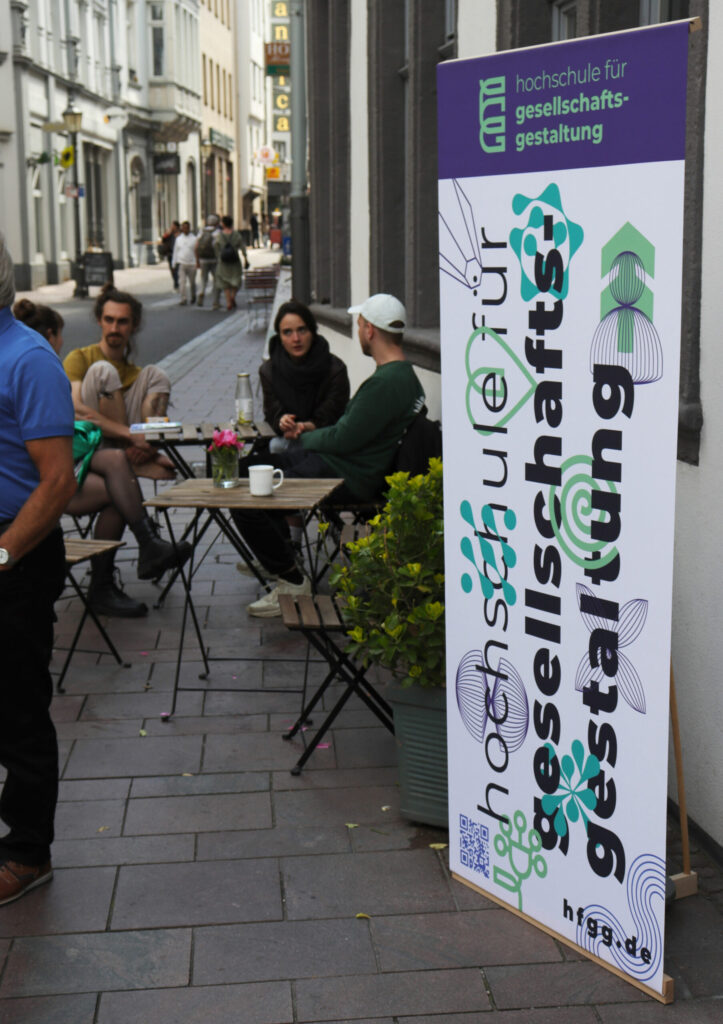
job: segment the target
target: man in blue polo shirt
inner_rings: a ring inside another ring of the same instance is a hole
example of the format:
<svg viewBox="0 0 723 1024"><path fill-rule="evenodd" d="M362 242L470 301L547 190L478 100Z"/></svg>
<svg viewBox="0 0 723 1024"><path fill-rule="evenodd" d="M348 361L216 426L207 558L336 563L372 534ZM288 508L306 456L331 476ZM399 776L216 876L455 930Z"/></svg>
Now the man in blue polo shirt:
<svg viewBox="0 0 723 1024"><path fill-rule="evenodd" d="M58 750L55 730L49 712L53 692L49 668L53 636L53 604L64 586L64 547L58 520L75 490L72 455L73 409L69 383L56 354L40 335L14 320L10 310L14 296L14 266L0 233L0 761L8 773L0 798L0 817L9 830L0 840L0 905L11 902L52 877L50 857L58 783Z"/></svg>

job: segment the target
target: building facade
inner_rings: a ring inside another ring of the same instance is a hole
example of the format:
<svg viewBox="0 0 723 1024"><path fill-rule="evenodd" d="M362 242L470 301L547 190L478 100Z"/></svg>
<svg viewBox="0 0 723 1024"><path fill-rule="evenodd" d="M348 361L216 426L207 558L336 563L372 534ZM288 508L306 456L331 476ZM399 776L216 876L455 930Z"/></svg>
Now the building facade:
<svg viewBox="0 0 723 1024"><path fill-rule="evenodd" d="M202 88L202 212L204 217L212 213L231 216L236 224L238 210L238 166L237 125L238 111L236 61L236 37L237 4L231 0L201 0L200 11L201 66Z"/></svg>
<svg viewBox="0 0 723 1024"><path fill-rule="evenodd" d="M238 146L240 159L239 192L240 223L250 241L250 226L252 213L261 222L267 211L266 173L262 156L269 141L266 126L265 42L268 19L268 0L247 0L238 9L239 25L237 36L237 64L239 71L239 95Z"/></svg>
<svg viewBox="0 0 723 1024"><path fill-rule="evenodd" d="M5 0L0 9L13 48L0 68L7 89L0 135L0 175L6 236L15 260L18 288L23 289L67 279L77 252L110 251L116 267L153 259L154 241L171 218L198 219L200 191L200 111L201 71L197 0ZM62 115L74 107L82 116L75 152Z"/></svg>
<svg viewBox="0 0 723 1024"><path fill-rule="evenodd" d="M723 427L723 359L719 356L717 325L721 308L720 272L723 254L717 226L723 213L719 184L723 170L723 144L717 118L723 74L715 55L723 41L723 9L707 0L492 0L409 0L404 5L378 0L306 0L307 22L311 275L314 309L333 350L347 360L354 389L374 368L350 340L348 306L375 291L390 291L405 301L409 321L405 348L419 369L431 415L440 416L438 290L436 86L435 67L437 62L696 16L701 18L703 29L690 35L686 161L683 297L674 596L673 651L689 812L695 823L717 844L723 844L723 692L717 682L723 647L718 618L719 573L712 552L723 549L723 531L717 511L723 499L723 451L718 441ZM675 777L671 770L670 795L677 799Z"/></svg>

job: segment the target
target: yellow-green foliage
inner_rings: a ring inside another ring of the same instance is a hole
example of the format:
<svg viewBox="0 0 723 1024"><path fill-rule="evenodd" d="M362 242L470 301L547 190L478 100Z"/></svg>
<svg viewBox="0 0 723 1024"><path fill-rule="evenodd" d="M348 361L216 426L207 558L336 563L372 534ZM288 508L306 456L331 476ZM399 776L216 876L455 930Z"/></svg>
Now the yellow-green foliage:
<svg viewBox="0 0 723 1024"><path fill-rule="evenodd" d="M370 534L348 546L348 565L336 567L330 581L346 604L346 618L349 624L350 653L367 665L374 663L390 668L403 687L414 683L430 687L445 686L444 577L442 478L441 459L431 459L429 473L410 478L408 473L400 472L387 477L387 502L382 512L370 521Z"/></svg>

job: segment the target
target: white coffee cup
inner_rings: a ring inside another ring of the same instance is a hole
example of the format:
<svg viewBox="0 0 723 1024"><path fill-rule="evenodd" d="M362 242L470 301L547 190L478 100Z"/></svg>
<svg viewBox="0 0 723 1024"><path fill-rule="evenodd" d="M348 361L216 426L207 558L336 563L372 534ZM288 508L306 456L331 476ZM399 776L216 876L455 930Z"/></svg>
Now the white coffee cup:
<svg viewBox="0 0 723 1024"><path fill-rule="evenodd" d="M250 494L254 496L268 496L283 483L284 477L283 471L270 465L256 465L249 467L249 486Z"/></svg>

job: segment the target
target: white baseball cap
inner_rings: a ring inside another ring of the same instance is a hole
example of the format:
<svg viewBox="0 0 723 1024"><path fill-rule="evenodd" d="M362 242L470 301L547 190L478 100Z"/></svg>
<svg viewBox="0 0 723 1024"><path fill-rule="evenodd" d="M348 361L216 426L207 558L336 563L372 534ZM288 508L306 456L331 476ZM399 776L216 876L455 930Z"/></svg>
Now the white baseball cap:
<svg viewBox="0 0 723 1024"><path fill-rule="evenodd" d="M389 294L379 293L367 298L362 304L348 308L348 314L359 314L366 320L381 330L393 333L402 333L406 325L406 311L404 305L396 298Z"/></svg>

